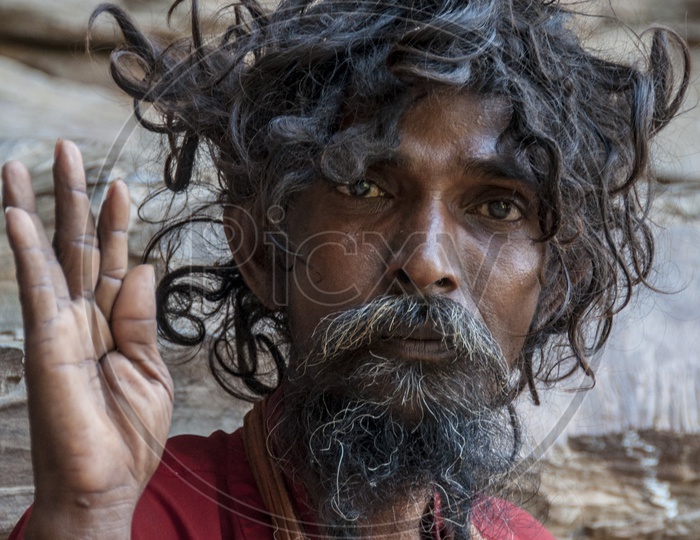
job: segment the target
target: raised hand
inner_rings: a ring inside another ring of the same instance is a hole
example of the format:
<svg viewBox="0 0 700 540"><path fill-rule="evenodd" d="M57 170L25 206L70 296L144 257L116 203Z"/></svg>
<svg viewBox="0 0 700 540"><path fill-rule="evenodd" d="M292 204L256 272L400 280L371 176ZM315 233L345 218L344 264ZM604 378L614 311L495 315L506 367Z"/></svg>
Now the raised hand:
<svg viewBox="0 0 700 540"><path fill-rule="evenodd" d="M56 147L54 174L56 209L56 231L52 248L36 212L35 199L28 170L18 162L7 163L3 169L3 204L6 210L7 234L15 257L25 333L25 367L36 492L33 512L26 530L26 538L128 538L134 506L158 464L170 425L173 396L172 381L156 347L154 276L151 266L142 265L128 271L127 227L129 216L129 197L126 185L118 180L110 187L96 225L91 213L80 151L72 143L59 141Z"/></svg>

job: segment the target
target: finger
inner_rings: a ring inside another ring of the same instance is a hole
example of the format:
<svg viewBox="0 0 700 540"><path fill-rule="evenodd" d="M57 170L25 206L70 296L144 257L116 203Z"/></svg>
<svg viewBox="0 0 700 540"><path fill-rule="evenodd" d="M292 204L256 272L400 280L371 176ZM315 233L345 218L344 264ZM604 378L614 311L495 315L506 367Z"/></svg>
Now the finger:
<svg viewBox="0 0 700 540"><path fill-rule="evenodd" d="M52 251L43 246L32 219L28 213L22 209L9 207L6 211L6 222L8 239L15 259L17 278L19 289L25 332L38 327L56 317L58 310L47 258Z"/></svg>
<svg viewBox="0 0 700 540"><path fill-rule="evenodd" d="M81 296L89 298L93 296L99 270L99 249L93 217L91 211L81 153L71 141L58 141L56 149L56 157L53 170L56 205L56 232L54 238L54 246L65 275L71 297L75 298Z"/></svg>
<svg viewBox="0 0 700 540"><path fill-rule="evenodd" d="M58 300L68 300L68 291L63 271L56 258L41 221L37 213L36 203L30 174L24 165L16 161L11 161L4 165L2 171L2 189L3 207L14 207L22 210L28 214L39 239L40 248L44 252L55 294Z"/></svg>
<svg viewBox="0 0 700 540"><path fill-rule="evenodd" d="M110 187L102 207L98 221L98 233L100 248L100 263L98 280L95 292L95 298L98 307L106 318L110 320L114 302L119 292L128 269L128 228L130 205L128 189L122 181L116 181Z"/></svg>
<svg viewBox="0 0 700 540"><path fill-rule="evenodd" d="M125 277L120 291L115 301L112 312L112 333L117 349L132 361L149 363L160 356L157 349L157 337L155 293L155 281L153 269L148 265L141 265L132 269Z"/></svg>

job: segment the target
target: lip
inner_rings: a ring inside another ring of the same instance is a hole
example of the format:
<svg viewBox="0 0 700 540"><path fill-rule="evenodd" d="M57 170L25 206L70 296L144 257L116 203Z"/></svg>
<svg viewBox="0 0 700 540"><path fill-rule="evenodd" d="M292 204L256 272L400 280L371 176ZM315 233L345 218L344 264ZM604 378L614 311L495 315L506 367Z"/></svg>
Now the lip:
<svg viewBox="0 0 700 540"><path fill-rule="evenodd" d="M382 336L382 340L389 340L393 339L400 340L443 341L443 335L439 332L431 324L424 324L417 327L404 327L400 326L392 330L390 334Z"/></svg>
<svg viewBox="0 0 700 540"><path fill-rule="evenodd" d="M453 353L447 346L445 342L442 338L438 339L432 338L425 339L416 337L415 333L411 333L410 337L395 337L383 339L379 342L373 344L372 349L375 353L383 353L406 360L413 361L443 361L453 358Z"/></svg>

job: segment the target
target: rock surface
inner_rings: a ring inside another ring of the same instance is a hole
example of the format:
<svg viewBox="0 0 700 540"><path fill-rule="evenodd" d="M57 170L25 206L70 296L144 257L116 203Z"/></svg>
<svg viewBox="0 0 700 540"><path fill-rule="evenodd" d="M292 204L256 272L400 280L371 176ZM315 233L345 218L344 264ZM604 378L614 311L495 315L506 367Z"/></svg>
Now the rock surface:
<svg viewBox="0 0 700 540"><path fill-rule="evenodd" d="M3 0L0 10L0 40L56 47L69 47L82 46L86 40L88 23L91 13L104 1L98 0L63 0L59 6L51 0ZM143 30L167 40L180 37L188 22L189 3L184 4L174 12L171 26L164 24L165 14L173 2L169 0L114 0L110 3L126 9ZM111 25L97 24L90 35L91 40L97 44L107 46L118 43L119 35ZM216 20L212 15L226 3L215 0L199 0L200 12L210 20Z"/></svg>
<svg viewBox="0 0 700 540"><path fill-rule="evenodd" d="M541 408L522 403L523 416L529 420L534 459L541 459L542 487L528 502L537 515L549 514L547 525L561 539L700 539L700 333L700 114L698 89L692 89L686 112L658 144L657 162L664 184L655 219L664 227L657 285L676 294L644 296L617 326L613 339L598 362L596 387L589 392L545 391ZM134 128L129 102L118 93L105 75L105 57L98 53L90 60L81 52L87 18L98 0L67 0L59 7L45 0L2 0L0 8L0 163L11 158L24 160L33 171L41 215L50 230L52 226L51 154L57 136L74 138L84 151L95 209L109 180L120 176L131 184L135 208L159 173L156 163L157 143ZM4 538L33 496L22 366L21 324L12 263L4 233L4 221L0 221L0 537ZM230 399L213 382L201 358L189 363L171 362L176 385L176 406L171 433L208 433L217 428L232 430L239 425L246 406ZM657 4L652 0L617 0L610 5L636 29L660 20L676 26L695 44L700 36L700 2L688 0ZM163 19L169 0L120 0L119 4L131 9L142 26L167 38L178 35L186 24L186 9L177 10L174 27L165 29ZM130 251L136 261L150 232L133 211ZM597 20L591 26L595 42L616 43L617 35ZM92 38L106 46L116 39L111 26L100 22ZM215 0L202 1L204 11L212 12L219 3Z"/></svg>
<svg viewBox="0 0 700 540"><path fill-rule="evenodd" d="M542 406L534 408L525 397L519 407L528 425L533 449L531 460L539 460L542 474L540 492L527 502L532 511L545 519L549 528L558 538L633 539L700 539L700 345L700 275L699 269L700 222L681 220L676 214L664 217L671 222L659 237L661 242L658 286L667 291L682 291L675 294L650 294L638 300L617 325L609 344L602 355L595 360L596 386L587 392L572 392L590 385L588 380L576 380L556 389L542 390Z"/></svg>

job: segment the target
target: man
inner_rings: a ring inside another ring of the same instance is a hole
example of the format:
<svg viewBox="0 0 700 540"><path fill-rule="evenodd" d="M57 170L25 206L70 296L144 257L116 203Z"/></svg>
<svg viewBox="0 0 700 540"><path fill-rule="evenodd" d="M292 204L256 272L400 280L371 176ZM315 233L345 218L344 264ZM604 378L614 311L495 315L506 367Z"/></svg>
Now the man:
<svg viewBox="0 0 700 540"><path fill-rule="evenodd" d="M139 102L152 103L164 119L161 125L141 118L147 128L168 134L171 150L165 169L165 182L175 193L187 189L203 150L209 150L218 173L220 217L196 212L165 227L154 242L173 247L172 236L206 218L221 223L233 259L174 267L172 256L157 291L150 266L127 269L128 191L122 182L112 184L95 225L90 214L78 149L62 140L56 146L56 234L52 248L35 216L30 177L21 164L8 163L2 171L7 230L16 258L26 332L26 373L36 489L35 503L12 538L401 538L551 538L536 521L498 496L517 462L521 436L512 401L526 388L536 401L535 380L556 381L580 369L591 375L586 358L605 343L613 317L650 273L653 241L646 221L649 141L677 112L688 82L687 48L673 32L654 31L643 69L598 58L580 47L564 8L550 1L489 0L418 2L283 2L272 13L250 0L235 9L235 21L218 43L204 43L193 2L193 41L163 48L143 37L119 8L103 6L119 23L127 42L113 57L114 80ZM240 432L174 439L166 446L173 386L156 347L156 321L163 337L179 345L210 344L213 373L234 395L258 401ZM679 51L680 78L673 60Z"/></svg>

